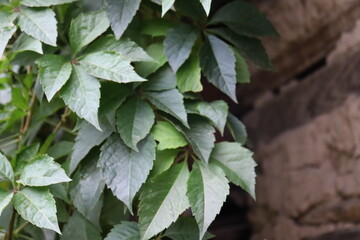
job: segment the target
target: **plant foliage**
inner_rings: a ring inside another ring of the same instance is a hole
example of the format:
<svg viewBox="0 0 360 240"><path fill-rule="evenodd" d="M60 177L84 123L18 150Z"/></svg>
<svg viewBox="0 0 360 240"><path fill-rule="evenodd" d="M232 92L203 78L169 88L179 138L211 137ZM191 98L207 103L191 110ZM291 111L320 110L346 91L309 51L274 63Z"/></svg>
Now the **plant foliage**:
<svg viewBox="0 0 360 240"><path fill-rule="evenodd" d="M250 82L247 60L264 69L273 69L259 38L278 34L266 17L250 4L239 0L231 1L217 10L211 9L211 0L0 0L0 239L73 240L123 239L142 240L168 238L175 240L188 239L208 239L213 237L207 230L219 212L229 192L229 182L238 185L255 198L255 164L250 151L245 148L246 132L242 123L229 112L228 104L223 100L208 102L202 101L203 83L208 81L236 103L236 84ZM234 142L220 141L225 133L230 133L226 140L233 138Z"/></svg>

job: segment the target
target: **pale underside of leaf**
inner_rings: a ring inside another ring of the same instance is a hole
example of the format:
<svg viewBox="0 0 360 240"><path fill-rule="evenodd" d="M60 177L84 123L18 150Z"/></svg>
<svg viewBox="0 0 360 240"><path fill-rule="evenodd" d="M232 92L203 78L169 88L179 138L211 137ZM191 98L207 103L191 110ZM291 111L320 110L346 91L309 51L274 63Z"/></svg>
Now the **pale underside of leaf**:
<svg viewBox="0 0 360 240"><path fill-rule="evenodd" d="M12 36L15 32L16 31L16 27L14 26L9 26L1 27L0 25L0 57L2 57L5 49L8 43L8 42Z"/></svg>
<svg viewBox="0 0 360 240"><path fill-rule="evenodd" d="M6 191L2 189L0 189L0 217L3 211L10 203L13 197L14 193L10 191Z"/></svg>
<svg viewBox="0 0 360 240"><path fill-rule="evenodd" d="M43 54L42 45L40 41L24 33L22 33L17 39L14 44L12 50L12 51L16 52L31 51L36 52L40 54Z"/></svg>
<svg viewBox="0 0 360 240"><path fill-rule="evenodd" d="M52 5L59 5L74 2L79 0L22 0L21 3L22 4L26 6L33 7L48 7Z"/></svg>
<svg viewBox="0 0 360 240"><path fill-rule="evenodd" d="M162 18L166 13L167 11L171 9L175 1L176 0L162 0Z"/></svg>
<svg viewBox="0 0 360 240"><path fill-rule="evenodd" d="M122 224L115 225L114 227L104 240L139 240L140 238L139 228L137 223L133 222L126 222L124 221L120 223Z"/></svg>
<svg viewBox="0 0 360 240"><path fill-rule="evenodd" d="M0 181L7 180L13 183L14 181L14 173L11 165L8 159L0 152Z"/></svg>

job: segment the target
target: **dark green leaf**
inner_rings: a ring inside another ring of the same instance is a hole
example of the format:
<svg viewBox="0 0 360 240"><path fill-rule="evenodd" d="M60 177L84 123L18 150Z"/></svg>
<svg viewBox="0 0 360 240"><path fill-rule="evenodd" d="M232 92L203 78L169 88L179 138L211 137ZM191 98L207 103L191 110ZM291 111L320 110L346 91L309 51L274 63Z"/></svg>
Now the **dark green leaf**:
<svg viewBox="0 0 360 240"><path fill-rule="evenodd" d="M150 76L149 81L145 83L142 85L144 90L149 91L159 91L172 89L176 88L176 78L173 72L169 66L165 65L157 71L157 72Z"/></svg>
<svg viewBox="0 0 360 240"><path fill-rule="evenodd" d="M32 51L36 52L40 54L43 54L42 45L40 41L24 33L22 33L17 39L14 44L12 50L14 52Z"/></svg>
<svg viewBox="0 0 360 240"><path fill-rule="evenodd" d="M201 4L202 4L205 11L206 11L206 12L208 16L210 11L211 5L212 0L200 0Z"/></svg>
<svg viewBox="0 0 360 240"><path fill-rule="evenodd" d="M236 61L236 65L235 70L236 68L236 74L237 82L240 83L250 83L250 72L248 68L248 66L245 60L236 49L233 49L235 55Z"/></svg>
<svg viewBox="0 0 360 240"><path fill-rule="evenodd" d="M226 125L232 135L236 141L243 145L246 143L247 139L247 134L246 129L243 123L234 116L235 115L229 114Z"/></svg>
<svg viewBox="0 0 360 240"><path fill-rule="evenodd" d="M177 221L168 228L165 233L165 236L170 238L173 240L198 240L199 238L199 229L197 224L194 218L188 217L180 217ZM214 237L213 235L207 232L204 236L203 240L205 240L210 239Z"/></svg>
<svg viewBox="0 0 360 240"><path fill-rule="evenodd" d="M39 150L40 145L38 144L34 144L21 149L21 151L17 154L16 158L16 162L15 175L20 175L23 171L24 167L33 159L34 159Z"/></svg>
<svg viewBox="0 0 360 240"><path fill-rule="evenodd" d="M141 76L145 78L156 71L166 63L166 58L163 45L158 43L154 43L147 48L147 54L153 58L157 62L142 62L136 63L135 68L137 73Z"/></svg>
<svg viewBox="0 0 360 240"><path fill-rule="evenodd" d="M140 240L140 236L138 224L134 222L125 222L125 221L118 225L115 225L114 228L111 229L111 231L104 240Z"/></svg>
<svg viewBox="0 0 360 240"><path fill-rule="evenodd" d="M129 86L129 85L122 84L118 84L114 82L107 81L103 81L101 85L101 100L100 104L99 113L100 117L110 114L115 113L115 112L121 105L126 99L129 95L134 94Z"/></svg>
<svg viewBox="0 0 360 240"><path fill-rule="evenodd" d="M8 180L9 181L13 183L14 183L14 175L13 170L10 163L6 157L0 151L0 181Z"/></svg>
<svg viewBox="0 0 360 240"><path fill-rule="evenodd" d="M21 3L22 4L31 7L48 7L52 5L59 5L74 2L79 0L22 0Z"/></svg>
<svg viewBox="0 0 360 240"><path fill-rule="evenodd" d="M187 61L179 68L176 74L177 85L179 90L183 93L191 91L192 92L200 92L204 89L201 83L201 72L199 56L197 55L191 55Z"/></svg>
<svg viewBox="0 0 360 240"><path fill-rule="evenodd" d="M58 159L66 156L70 154L71 154L74 144L73 142L67 141L61 141L57 143L56 143L51 147L48 150L48 155L54 158L54 159Z"/></svg>
<svg viewBox="0 0 360 240"><path fill-rule="evenodd" d="M30 109L29 108L29 105L27 100L24 95L21 87L12 87L12 104L19 109L26 110Z"/></svg>
<svg viewBox="0 0 360 240"><path fill-rule="evenodd" d="M199 0L176 0L175 5L176 10L180 10L182 14L189 17L197 20L204 24L207 20L207 16L206 13Z"/></svg>
<svg viewBox="0 0 360 240"><path fill-rule="evenodd" d="M12 199L14 194L13 192L1 189L0 190L0 215L1 215L3 211L10 203Z"/></svg>
<svg viewBox="0 0 360 240"><path fill-rule="evenodd" d="M168 30L174 26L174 22L168 20L164 18L158 19L160 18L156 18L152 19L149 19L144 22L141 27L141 33L152 37L165 37Z"/></svg>
<svg viewBox="0 0 360 240"><path fill-rule="evenodd" d="M63 240L102 240L101 235L97 227L96 227L90 222L85 219L81 214L76 211L74 213L69 219L68 223L65 225L64 229L63 234L60 239Z"/></svg>
<svg viewBox="0 0 360 240"><path fill-rule="evenodd" d="M158 121L156 125L154 127L152 131L152 135L156 141L160 142L157 146L157 150L174 149L179 148L187 145L187 142L185 138L182 133L179 132L174 126L169 123L165 121Z"/></svg>

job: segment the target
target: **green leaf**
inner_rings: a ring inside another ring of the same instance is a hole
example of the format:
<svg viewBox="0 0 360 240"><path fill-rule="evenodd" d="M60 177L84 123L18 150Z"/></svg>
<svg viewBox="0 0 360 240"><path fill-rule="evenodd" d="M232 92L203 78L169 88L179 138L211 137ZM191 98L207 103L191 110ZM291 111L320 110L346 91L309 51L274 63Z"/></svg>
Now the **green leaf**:
<svg viewBox="0 0 360 240"><path fill-rule="evenodd" d="M165 65L157 71L157 72L150 76L149 81L143 84L142 85L143 89L147 91L159 91L172 89L176 88L176 78L173 72L169 66Z"/></svg>
<svg viewBox="0 0 360 240"><path fill-rule="evenodd" d="M48 7L54 5L59 5L74 2L79 0L22 0L21 3L23 5L31 7Z"/></svg>
<svg viewBox="0 0 360 240"><path fill-rule="evenodd" d="M173 240L198 240L199 238L199 229L197 224L194 218L190 217L180 217L177 221L168 228L165 233L164 236L171 238ZM214 237L213 235L207 232L204 236L203 240L205 240L210 239Z"/></svg>
<svg viewBox="0 0 360 240"><path fill-rule="evenodd" d="M256 7L246 2L242 1L232 1L217 11L208 24L216 24L223 23L227 25L234 31L241 35L256 36L256 37L267 36L279 36L276 30L266 16L259 11Z"/></svg>
<svg viewBox="0 0 360 240"><path fill-rule="evenodd" d="M9 161L0 151L0 181L8 180L9 181L13 183L14 183L14 175L13 170Z"/></svg>
<svg viewBox="0 0 360 240"><path fill-rule="evenodd" d="M165 149L167 150L160 151L156 151L156 158L154 164L154 166L150 173L149 178L151 178L164 172L170 168L173 164L175 159L179 152L179 149Z"/></svg>
<svg viewBox="0 0 360 240"><path fill-rule="evenodd" d="M137 75L128 61L126 61L119 55L115 53L107 52L96 52L87 55L79 62L86 72L96 77L120 83L137 82L146 81L146 80Z"/></svg>
<svg viewBox="0 0 360 240"><path fill-rule="evenodd" d="M54 162L54 159L46 155L42 155L37 157L28 163L23 170L20 176L19 180L16 181L21 184L27 186L46 186L58 183L71 181L71 179L67 176L65 172L58 163Z"/></svg>
<svg viewBox="0 0 360 240"><path fill-rule="evenodd" d="M82 48L90 43L107 30L110 24L105 12L105 11L102 10L93 12L86 13L82 13L76 18L72 20L69 32L70 42L71 46L74 50L74 54L78 53Z"/></svg>
<svg viewBox="0 0 360 240"><path fill-rule="evenodd" d="M174 22L164 18L155 18L151 19L148 19L142 24L141 29L141 33L152 37L165 37L167 33L167 31L175 25Z"/></svg>
<svg viewBox="0 0 360 240"><path fill-rule="evenodd" d="M16 157L16 161L15 174L16 176L20 175L23 171L24 167L35 157L39 150L40 145L38 144L35 144L28 146L20 150Z"/></svg>
<svg viewBox="0 0 360 240"><path fill-rule="evenodd" d="M73 152L71 156L69 168L69 173L73 173L76 168L81 161L90 151L94 147L100 144L111 135L112 129L103 126L103 131L98 130L92 125L87 122L83 122L80 126L80 129L75 139L75 143L73 148Z"/></svg>
<svg viewBox="0 0 360 240"><path fill-rule="evenodd" d="M187 193L192 211L199 226L200 232L199 239L202 239L206 232L209 226L219 212L229 193L229 188L228 181L225 176L221 168L215 165L211 164L206 165L199 161L195 161L188 182L188 188Z"/></svg>
<svg viewBox="0 0 360 240"><path fill-rule="evenodd" d="M10 203L12 199L14 194L13 192L1 189L0 190L0 217L3 211Z"/></svg>
<svg viewBox="0 0 360 240"><path fill-rule="evenodd" d="M19 109L24 110L28 110L29 108L29 104L27 100L23 94L23 88L19 87L12 87L11 92L12 90L12 104Z"/></svg>
<svg viewBox="0 0 360 240"><path fill-rule="evenodd" d="M195 113L205 117L209 119L215 127L219 130L222 135L227 121L228 111L228 107L227 103L221 100L217 101L209 102L200 102L189 104L188 106L191 112L189 113Z"/></svg>
<svg viewBox="0 0 360 240"><path fill-rule="evenodd" d="M111 27L117 39L119 39L123 34L135 15L140 6L140 4L141 0L106 0L107 6L107 14L109 19L111 23Z"/></svg>
<svg viewBox="0 0 360 240"><path fill-rule="evenodd" d="M139 97L133 97L120 107L116 113L116 121L117 129L122 139L127 146L137 151L137 143L148 135L153 125L155 120L155 116L153 111L150 105Z"/></svg>
<svg viewBox="0 0 360 240"><path fill-rule="evenodd" d="M165 54L163 45L159 43L154 43L149 46L146 51L148 55L152 57L155 61L151 62L142 62L136 63L135 68L137 73L141 76L145 78L156 71L160 68L167 62Z"/></svg>
<svg viewBox="0 0 360 240"><path fill-rule="evenodd" d="M11 11L4 11L2 8L2 11L0 13L0 29L4 27L6 27L13 26L13 22L16 18L18 15L18 13L14 13L14 12L10 10Z"/></svg>
<svg viewBox="0 0 360 240"><path fill-rule="evenodd" d="M236 142L238 142L243 145L246 143L247 139L247 134L246 129L243 123L236 117L230 113L228 116L227 123L226 125L230 132L234 138Z"/></svg>
<svg viewBox="0 0 360 240"><path fill-rule="evenodd" d="M236 61L236 66L235 66L237 82L240 83L250 83L250 72L248 68L248 66L245 60L236 49L233 49L235 55Z"/></svg>
<svg viewBox="0 0 360 240"><path fill-rule="evenodd" d="M54 231L60 234L60 231L56 215L56 208L55 201L53 197L47 188L35 188L27 187L18 192L14 197L14 207L22 218L39 227L49 229Z"/></svg>
<svg viewBox="0 0 360 240"><path fill-rule="evenodd" d="M40 54L43 54L42 45L40 41L24 33L22 33L17 39L14 44L12 50L14 52L32 51L36 52Z"/></svg>
<svg viewBox="0 0 360 240"><path fill-rule="evenodd" d="M186 146L187 142L185 138L182 133L179 132L174 126L169 123L165 121L158 121L156 125L154 127L152 131L152 135L156 141L158 141L157 149L161 151L161 150L170 149L174 149Z"/></svg>
<svg viewBox="0 0 360 240"><path fill-rule="evenodd" d="M176 0L162 0L162 18L165 15L168 10L170 10L173 5L175 1Z"/></svg>
<svg viewBox="0 0 360 240"><path fill-rule="evenodd" d="M130 95L134 93L129 85L114 83L116 82L104 81L101 86L101 99L99 111L99 115L102 116L106 116L106 115L115 113L115 112L127 98Z"/></svg>
<svg viewBox="0 0 360 240"><path fill-rule="evenodd" d="M113 35L108 35L97 40L92 44L89 47L86 51L86 53L91 53L105 51L114 52L120 55L124 59L131 62L146 61L152 62L154 59L148 55L145 51L134 42L127 38L118 40L117 41Z"/></svg>
<svg viewBox="0 0 360 240"><path fill-rule="evenodd" d="M211 160L220 167L221 167L230 181L244 189L246 191L255 199L255 181L256 175L255 171L256 163L252 157L253 153L247 149L243 147L239 143L227 142L222 142L217 144L216 144L214 149L211 155Z"/></svg>
<svg viewBox="0 0 360 240"><path fill-rule="evenodd" d="M55 17L55 13L49 8L22 8L18 20L21 31L22 31L31 36L49 45L56 46L57 36L57 22Z"/></svg>
<svg viewBox="0 0 360 240"><path fill-rule="evenodd" d="M69 80L61 90L61 96L68 107L73 111L81 118L83 118L94 126L101 131L99 124L98 115L98 110L100 102L100 85L99 81L95 78L87 74L81 66L74 66L71 76Z"/></svg>
<svg viewBox="0 0 360 240"><path fill-rule="evenodd" d="M162 231L178 218L180 214L188 208L189 204L186 194L186 183L189 176L189 172L187 168L187 165L184 161L183 163L175 165L165 172L151 179L149 183L146 184L140 197L139 214L139 223L141 240L145 240L149 239Z"/></svg>
<svg viewBox="0 0 360 240"><path fill-rule="evenodd" d="M100 213L97 209L100 201L102 207L102 194L104 189L105 183L102 179L102 175L100 169L96 167L99 155L95 154L90 157L90 159L83 164L74 176L74 180L71 184L70 195L73 201L74 205L81 214L91 222L96 225L99 225L99 221Z"/></svg>
<svg viewBox="0 0 360 240"><path fill-rule="evenodd" d="M35 61L39 66L39 71L38 75L43 90L49 102L53 98L56 93L62 88L71 76L72 68L70 62L66 61L65 58L59 55L46 55Z"/></svg>
<svg viewBox="0 0 360 240"><path fill-rule="evenodd" d="M191 145L195 154L205 163L208 163L209 158L212 150L214 146L215 138L214 134L215 130L207 120L200 117L194 116L189 116L189 124L190 128L183 127L181 124L174 123L176 128L182 132L185 136L188 141Z"/></svg>
<svg viewBox="0 0 360 240"><path fill-rule="evenodd" d="M111 230L111 231L104 240L140 240L140 236L138 224L134 222L126 222L124 221L120 223L122 224L115 225Z"/></svg>
<svg viewBox="0 0 360 240"><path fill-rule="evenodd" d="M48 149L48 154L49 156L55 158L53 159L58 159L64 157L65 157L71 154L74 144L73 142L67 141L61 141L56 143Z"/></svg>
<svg viewBox="0 0 360 240"><path fill-rule="evenodd" d="M61 240L102 240L100 232L96 226L95 226L90 222L85 219L81 214L76 211L75 211L73 215L69 218L68 222L65 226L64 229L63 234L60 239Z"/></svg>
<svg viewBox="0 0 360 240"><path fill-rule="evenodd" d="M172 90L168 90L157 92L146 92L145 95L153 105L155 105L158 109L167 113L173 116L182 122L185 126L189 126L187 120L187 116L185 108L182 94L176 89L170 89Z"/></svg>
<svg viewBox="0 0 360 240"><path fill-rule="evenodd" d="M211 32L220 36L235 46L239 50L241 54L255 65L260 68L267 70L273 70L273 67L264 47L262 43L259 39L243 36L238 35L229 29L225 28L218 28L210 30Z"/></svg>
<svg viewBox="0 0 360 240"><path fill-rule="evenodd" d="M0 25L0 55L2 58L5 49L8 43L8 42L12 36L15 32L16 31L16 27L14 26L9 26L1 27Z"/></svg>
<svg viewBox="0 0 360 240"><path fill-rule="evenodd" d="M207 15L204 9L199 0L176 0L175 5L176 10L178 11L178 10L184 15L197 20L201 22L199 23L206 24L207 20Z"/></svg>
<svg viewBox="0 0 360 240"><path fill-rule="evenodd" d="M132 202L135 195L146 180L149 173L153 166L153 162L155 158L155 149L156 143L151 137L147 137L138 144L139 151L137 152L127 147L118 135L114 134L109 138L101 148L101 152L100 159L97 166L102 169L103 177L107 185L118 199L125 203L125 204L132 213Z"/></svg>
<svg viewBox="0 0 360 240"><path fill-rule="evenodd" d="M204 10L205 10L207 15L209 15L211 7L211 4L212 0L200 0L200 1L203 6Z"/></svg>
<svg viewBox="0 0 360 240"><path fill-rule="evenodd" d="M192 92L200 92L204 89L201 83L201 74L200 61L199 56L194 54L190 56L188 60L179 68L176 74L177 85L179 90L183 93L191 91Z"/></svg>
<svg viewBox="0 0 360 240"><path fill-rule="evenodd" d="M165 52L170 65L175 73L179 68L189 57L193 46L199 35L198 29L190 25L186 24L182 24L178 26L169 30L164 41Z"/></svg>

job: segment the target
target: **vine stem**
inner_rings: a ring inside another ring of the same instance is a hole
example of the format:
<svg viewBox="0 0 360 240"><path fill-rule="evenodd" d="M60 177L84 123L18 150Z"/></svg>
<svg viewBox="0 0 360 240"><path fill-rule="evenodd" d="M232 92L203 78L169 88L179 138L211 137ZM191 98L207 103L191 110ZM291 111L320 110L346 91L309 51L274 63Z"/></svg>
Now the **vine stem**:
<svg viewBox="0 0 360 240"><path fill-rule="evenodd" d="M29 224L29 223L30 222L26 221L16 229L13 231L13 233L15 236L18 235L19 232Z"/></svg>
<svg viewBox="0 0 360 240"><path fill-rule="evenodd" d="M13 232L14 225L16 216L16 211L14 207L13 206L13 210L9 224L8 230L5 237L5 240L12 240Z"/></svg>

